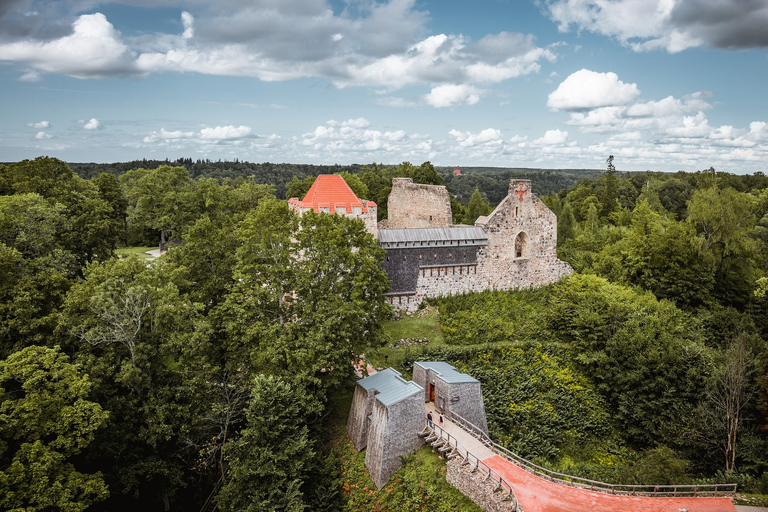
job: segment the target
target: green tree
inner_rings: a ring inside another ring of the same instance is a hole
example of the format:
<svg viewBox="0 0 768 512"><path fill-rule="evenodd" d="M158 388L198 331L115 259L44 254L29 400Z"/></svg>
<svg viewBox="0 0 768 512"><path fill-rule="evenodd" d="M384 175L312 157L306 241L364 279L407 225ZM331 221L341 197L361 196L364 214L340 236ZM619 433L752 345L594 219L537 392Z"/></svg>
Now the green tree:
<svg viewBox="0 0 768 512"><path fill-rule="evenodd" d="M247 410L247 423L238 438L230 441L225 446L224 451L229 467L229 479L219 492L217 501L222 510L235 512L246 511L302 511L307 509L304 487L315 455L306 420L306 413L300 405L303 392L282 379L259 374L255 377Z"/></svg>
<svg viewBox="0 0 768 512"><path fill-rule="evenodd" d="M701 335L695 323L668 301L658 301L649 292L639 292L613 284L595 276L575 275L560 281L554 286L548 302L548 327L552 336L569 345L572 359L595 384L597 389L607 400L618 424L636 446L649 446L659 442L669 444L682 443L692 430L693 411L701 398L710 365L709 355L699 340Z"/></svg>
<svg viewBox="0 0 768 512"><path fill-rule="evenodd" d="M606 161L607 165L605 184L600 200L602 207L600 213L600 217L606 221L610 221L611 214L620 208L618 201L618 182L616 176L616 169L613 163L614 158L611 154Z"/></svg>
<svg viewBox="0 0 768 512"><path fill-rule="evenodd" d="M79 359L96 383L94 394L111 412L112 420L102 434L88 456L97 458L105 469L105 475L115 495L132 495L144 504L161 502L167 511L197 458L195 439L199 438L200 422L208 405L204 395L212 378L207 372L208 324L201 315L202 306L179 293L173 273L176 269L160 260L149 266L142 260L134 257L122 260L114 259L89 265L82 280L74 285L67 296L60 326L61 336L69 335L78 341Z"/></svg>
<svg viewBox="0 0 768 512"><path fill-rule="evenodd" d="M317 176L311 175L301 179L296 176L295 175L286 186L286 198L297 198L301 200L303 199L317 178Z"/></svg>
<svg viewBox="0 0 768 512"><path fill-rule="evenodd" d="M185 207L185 190L190 184L189 172L183 167L173 167L164 165L152 170L142 168L130 171L120 176L120 182L129 204L129 221L138 229L150 229L160 233L160 243L165 244L170 237L180 236L186 224L190 222L195 212Z"/></svg>
<svg viewBox="0 0 768 512"><path fill-rule="evenodd" d="M563 206L561 215L558 218L558 235L557 240L559 245L564 243L568 240L574 238L578 227L570 202L566 202Z"/></svg>
<svg viewBox="0 0 768 512"><path fill-rule="evenodd" d="M390 313L383 294L389 289L389 282L382 268L383 252L362 223L339 215L306 213L297 217L282 201L264 201L248 216L236 233L241 242L234 271L235 281L220 311L227 329L231 352L239 354L238 364L249 360L252 371L281 376L302 388L306 409L318 413L322 411L328 390L349 381L351 377L351 350L360 353L367 346L380 341L380 321Z"/></svg>
<svg viewBox="0 0 768 512"><path fill-rule="evenodd" d="M90 474L79 472L71 460L93 441L95 432L106 422L108 415L97 403L88 400L91 384L87 376L82 374L57 347L52 349L31 345L0 362L0 506L5 510L41 511L54 509L70 512L79 512L106 498L108 491L100 473Z"/></svg>
<svg viewBox="0 0 768 512"><path fill-rule="evenodd" d="M491 211L491 207L483 198L478 188L476 188L472 195L468 204L467 212L463 220L463 224L473 225L478 217L488 215Z"/></svg>

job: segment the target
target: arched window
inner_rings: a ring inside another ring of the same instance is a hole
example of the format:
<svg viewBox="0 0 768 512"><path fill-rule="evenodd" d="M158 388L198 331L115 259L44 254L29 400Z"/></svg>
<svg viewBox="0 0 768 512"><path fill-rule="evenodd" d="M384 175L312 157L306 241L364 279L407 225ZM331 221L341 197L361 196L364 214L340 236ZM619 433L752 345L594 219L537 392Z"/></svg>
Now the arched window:
<svg viewBox="0 0 768 512"><path fill-rule="evenodd" d="M521 232L515 237L514 250L514 258L528 258L528 238L525 232Z"/></svg>

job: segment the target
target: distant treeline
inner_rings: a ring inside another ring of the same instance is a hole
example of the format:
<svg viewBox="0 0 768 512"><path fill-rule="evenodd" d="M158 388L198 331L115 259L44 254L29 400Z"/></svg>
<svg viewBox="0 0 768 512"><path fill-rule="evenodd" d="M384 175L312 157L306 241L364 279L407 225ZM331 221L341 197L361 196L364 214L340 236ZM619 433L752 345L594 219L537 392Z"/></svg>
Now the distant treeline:
<svg viewBox="0 0 768 512"><path fill-rule="evenodd" d="M105 163L68 163L69 167L82 178L91 179L103 172L118 176L135 169L152 169L165 165L182 166L186 168L193 179L205 178L230 179L253 176L255 183L274 185L277 198L285 198L287 184L295 177L300 179L321 174L334 174L344 172L360 175L367 168L379 169L398 166L381 164L321 165L281 163L255 163L243 161L213 161L206 159L179 158L175 160L138 160L127 162ZM487 202L494 206L506 196L510 179L532 179L534 192L541 196L558 192L571 187L583 178L594 178L604 171L584 169L539 169L488 167L462 167L462 176L453 176L454 167L435 167L443 182L462 204L467 205L474 190L478 188Z"/></svg>

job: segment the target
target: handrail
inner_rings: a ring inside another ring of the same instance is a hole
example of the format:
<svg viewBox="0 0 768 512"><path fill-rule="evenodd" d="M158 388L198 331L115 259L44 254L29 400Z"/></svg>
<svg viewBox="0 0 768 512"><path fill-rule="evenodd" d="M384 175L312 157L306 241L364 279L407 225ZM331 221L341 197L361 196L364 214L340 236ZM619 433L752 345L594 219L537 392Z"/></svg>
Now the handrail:
<svg viewBox="0 0 768 512"><path fill-rule="evenodd" d="M439 429L438 439L445 438L447 443L456 450L465 460L471 464L470 460L474 458L474 467L487 474L486 479L491 478L495 481L499 481L499 486L496 490L506 489L513 503L513 511L519 510L519 503L514 490L510 484L499 474L480 459L469 451L459 442L457 438L438 425L434 423L430 427L435 434Z"/></svg>
<svg viewBox="0 0 768 512"><path fill-rule="evenodd" d="M674 497L691 496L696 497L724 495L734 495L738 484L653 485L612 484L561 473L545 468L523 458L496 443L481 429L455 412L448 410L445 415L455 423L478 439L491 450L510 462L536 476L547 479L554 483L562 485L616 495L631 495L661 497Z"/></svg>

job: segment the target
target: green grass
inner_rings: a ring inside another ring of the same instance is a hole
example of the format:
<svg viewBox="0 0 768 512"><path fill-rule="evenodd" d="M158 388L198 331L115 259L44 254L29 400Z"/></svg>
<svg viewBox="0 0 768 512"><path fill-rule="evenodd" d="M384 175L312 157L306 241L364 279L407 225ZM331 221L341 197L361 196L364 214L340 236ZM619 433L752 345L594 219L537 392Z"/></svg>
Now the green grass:
<svg viewBox="0 0 768 512"><path fill-rule="evenodd" d="M383 322L383 330L388 340L387 346L377 349L371 349L365 355L368 362L375 367L382 367L394 366L397 362L402 361L406 351L419 350L427 347L431 348L445 344L445 340L440 328L438 308L431 307L415 313L411 316L402 316L400 320ZM389 346L401 338L427 338L429 343L415 345L409 348L402 348L394 349Z"/></svg>
<svg viewBox="0 0 768 512"><path fill-rule="evenodd" d="M126 248L115 249L115 253L117 256L121 258L127 257L134 254L142 258L149 258L153 257L146 253L147 251L157 249L157 247L130 247Z"/></svg>

